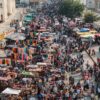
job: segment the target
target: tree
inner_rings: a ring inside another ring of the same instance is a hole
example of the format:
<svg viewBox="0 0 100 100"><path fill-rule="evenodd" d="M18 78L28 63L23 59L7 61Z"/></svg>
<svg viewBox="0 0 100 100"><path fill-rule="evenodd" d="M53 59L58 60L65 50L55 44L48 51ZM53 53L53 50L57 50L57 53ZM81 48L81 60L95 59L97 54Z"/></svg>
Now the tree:
<svg viewBox="0 0 100 100"><path fill-rule="evenodd" d="M82 13L84 9L83 3L82 5L79 1L71 0L65 0L63 1L62 1L59 7L58 13L62 15L64 15L70 18L73 18L81 16Z"/></svg>
<svg viewBox="0 0 100 100"><path fill-rule="evenodd" d="M93 23L95 21L99 20L100 18L93 13L91 12L86 12L84 15L84 21L87 23Z"/></svg>

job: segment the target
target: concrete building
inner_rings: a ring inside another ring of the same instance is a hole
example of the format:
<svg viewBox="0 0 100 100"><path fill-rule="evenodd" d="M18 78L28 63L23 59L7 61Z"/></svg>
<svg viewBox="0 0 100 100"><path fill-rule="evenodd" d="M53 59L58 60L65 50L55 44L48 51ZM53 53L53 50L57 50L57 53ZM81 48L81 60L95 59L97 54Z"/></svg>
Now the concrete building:
<svg viewBox="0 0 100 100"><path fill-rule="evenodd" d="M36 6L37 6L41 8L42 4L48 0L30 0L30 4Z"/></svg>
<svg viewBox="0 0 100 100"><path fill-rule="evenodd" d="M13 13L15 10L15 0L0 0L0 21L3 22L1 21L6 21L7 18L12 14L13 14Z"/></svg>
<svg viewBox="0 0 100 100"><path fill-rule="evenodd" d="M24 3L28 5L32 5L36 6L39 5L44 2L48 0L20 0L20 4L21 3ZM19 1L19 0L16 0L18 1Z"/></svg>
<svg viewBox="0 0 100 100"><path fill-rule="evenodd" d="M29 3L30 0L20 0L20 3L30 4Z"/></svg>
<svg viewBox="0 0 100 100"><path fill-rule="evenodd" d="M92 10L97 10L95 11L100 10L100 0L78 0L83 4L84 4L86 8Z"/></svg>
<svg viewBox="0 0 100 100"><path fill-rule="evenodd" d="M78 1L83 4L86 8L91 9L95 9L95 8L97 5L96 6L95 1L100 1L100 0L75 0Z"/></svg>
<svg viewBox="0 0 100 100"><path fill-rule="evenodd" d="M100 12L100 0L94 0L95 2L95 10L99 12Z"/></svg>
<svg viewBox="0 0 100 100"><path fill-rule="evenodd" d="M86 7L89 9L95 9L95 0L86 0Z"/></svg>

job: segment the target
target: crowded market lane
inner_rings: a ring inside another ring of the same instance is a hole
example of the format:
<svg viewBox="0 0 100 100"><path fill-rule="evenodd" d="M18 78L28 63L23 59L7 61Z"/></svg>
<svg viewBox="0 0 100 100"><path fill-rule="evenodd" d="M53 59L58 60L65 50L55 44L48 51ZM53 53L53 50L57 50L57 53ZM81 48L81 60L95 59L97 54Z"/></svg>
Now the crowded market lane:
<svg viewBox="0 0 100 100"><path fill-rule="evenodd" d="M6 55L0 55L0 83L1 87L0 89L1 95L1 99L4 100L39 100L99 100L100 96L100 88L99 84L100 80L100 64L99 59L97 63L97 58L99 58L99 56L100 48L97 41L95 40L95 44L92 44L91 39L86 39L86 41L82 41L83 37L77 36L77 32L73 31L76 26L73 20L70 20L66 21L62 19L68 19L64 16L62 16L54 14L53 12L49 13L50 9L48 5L46 9L40 12L28 12L24 19L23 20L23 28L19 28L18 24L18 20L15 24L15 32L10 35L6 37L6 45L1 45L1 53L3 53ZM80 32L84 30L83 29L84 27L87 32L94 30L94 28L88 27L88 29L83 26L77 25L77 29L78 28ZM93 62L89 56L85 51L86 49L88 52L93 58L96 63ZM93 38L94 40L95 38L95 33ZM93 49L91 53L90 49ZM93 45L97 45L98 46L93 46Z"/></svg>

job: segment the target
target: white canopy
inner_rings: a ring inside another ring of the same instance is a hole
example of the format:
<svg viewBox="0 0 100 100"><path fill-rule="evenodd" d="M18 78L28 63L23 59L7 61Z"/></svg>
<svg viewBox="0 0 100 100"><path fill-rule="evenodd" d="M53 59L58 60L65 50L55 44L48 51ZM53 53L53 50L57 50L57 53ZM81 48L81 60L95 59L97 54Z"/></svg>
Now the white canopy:
<svg viewBox="0 0 100 100"><path fill-rule="evenodd" d="M37 65L46 66L48 64L46 63L37 62Z"/></svg>
<svg viewBox="0 0 100 100"><path fill-rule="evenodd" d="M25 39L25 35L21 33L14 33L11 35L7 36L8 39L15 40L24 40Z"/></svg>
<svg viewBox="0 0 100 100"><path fill-rule="evenodd" d="M6 88L2 93L2 94L6 94L15 95L19 95L21 92L21 90L12 89L10 88Z"/></svg>
<svg viewBox="0 0 100 100"><path fill-rule="evenodd" d="M27 65L28 68L37 68L39 66L35 65Z"/></svg>

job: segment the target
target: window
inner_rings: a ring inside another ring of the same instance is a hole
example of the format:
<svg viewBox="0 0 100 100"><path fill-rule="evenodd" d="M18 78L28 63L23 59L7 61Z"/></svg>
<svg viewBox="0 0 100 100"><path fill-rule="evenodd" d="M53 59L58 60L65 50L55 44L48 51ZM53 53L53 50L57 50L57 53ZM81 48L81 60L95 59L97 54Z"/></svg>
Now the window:
<svg viewBox="0 0 100 100"><path fill-rule="evenodd" d="M2 3L0 3L0 8L2 8Z"/></svg>

